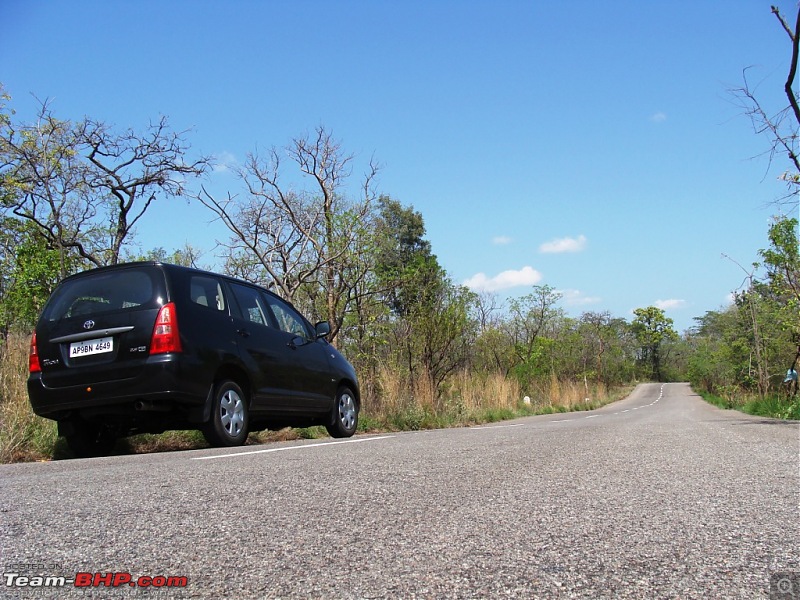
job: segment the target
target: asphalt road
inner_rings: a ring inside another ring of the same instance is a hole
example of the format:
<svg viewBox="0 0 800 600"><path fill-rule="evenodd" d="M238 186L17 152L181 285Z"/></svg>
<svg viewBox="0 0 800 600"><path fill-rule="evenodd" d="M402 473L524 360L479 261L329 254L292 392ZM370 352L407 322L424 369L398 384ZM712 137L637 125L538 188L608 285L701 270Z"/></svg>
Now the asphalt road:
<svg viewBox="0 0 800 600"><path fill-rule="evenodd" d="M703 402L684 384L640 385L629 398L596 411L534 417L482 427L357 437L347 441L316 440L223 450L219 449L2 466L0 470L0 596L10 598L779 598L800 597L800 426L716 409ZM76 577L83 584L100 572L99 587L31 587L37 575ZM140 577L187 577L186 588L133 587L123 578L128 574L133 584ZM108 588L111 572L125 585Z"/></svg>

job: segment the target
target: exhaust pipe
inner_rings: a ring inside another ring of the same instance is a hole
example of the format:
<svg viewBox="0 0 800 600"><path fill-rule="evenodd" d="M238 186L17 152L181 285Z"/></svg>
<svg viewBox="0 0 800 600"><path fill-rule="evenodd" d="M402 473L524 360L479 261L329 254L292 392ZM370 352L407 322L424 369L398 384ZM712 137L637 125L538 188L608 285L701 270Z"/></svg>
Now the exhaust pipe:
<svg viewBox="0 0 800 600"><path fill-rule="evenodd" d="M170 406L163 404L156 404L151 401L138 400L134 403L134 407L136 411L158 412L170 412Z"/></svg>

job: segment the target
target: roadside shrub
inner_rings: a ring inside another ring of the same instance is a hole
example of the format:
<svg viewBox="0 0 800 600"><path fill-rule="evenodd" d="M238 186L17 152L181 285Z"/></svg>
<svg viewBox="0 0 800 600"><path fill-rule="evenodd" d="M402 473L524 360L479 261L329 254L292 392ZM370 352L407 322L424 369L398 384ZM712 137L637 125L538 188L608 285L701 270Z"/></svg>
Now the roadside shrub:
<svg viewBox="0 0 800 600"><path fill-rule="evenodd" d="M52 458L57 435L57 427L55 422L39 417L33 413L28 400L26 384L28 373L28 361L30 334L15 332L9 334L0 347L0 463L49 459Z"/></svg>

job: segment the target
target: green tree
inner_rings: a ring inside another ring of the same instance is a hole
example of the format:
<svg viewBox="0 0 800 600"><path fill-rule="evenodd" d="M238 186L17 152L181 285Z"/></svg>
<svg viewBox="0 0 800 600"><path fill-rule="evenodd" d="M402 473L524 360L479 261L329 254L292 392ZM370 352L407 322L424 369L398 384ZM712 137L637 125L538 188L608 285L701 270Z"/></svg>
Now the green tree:
<svg viewBox="0 0 800 600"><path fill-rule="evenodd" d="M527 385L533 379L544 374L549 374L551 365L547 364L548 350L552 344L556 324L563 316L563 310L555 306L563 296L552 287L547 285L541 286L533 286L533 293L509 301L509 318L508 329L515 348L515 365L513 369L522 385Z"/></svg>
<svg viewBox="0 0 800 600"><path fill-rule="evenodd" d="M386 341L377 349L385 364L389 364L408 378L408 388L423 385L427 391L438 398L442 384L448 376L468 363L472 355L477 328L473 313L478 298L474 293L452 282L431 251L431 244L425 237L425 226L422 214L388 196L378 198L378 213L374 221L371 235L374 258L373 301L378 301L383 311L372 309L366 312L374 317L369 329L383 332Z"/></svg>
<svg viewBox="0 0 800 600"><path fill-rule="evenodd" d="M4 338L12 327L27 330L32 329L44 304L59 281L62 261L59 251L47 247L46 243L31 224L12 218L2 218L0 224L0 328ZM68 255L67 260L67 267L72 270L77 268L80 261L76 255Z"/></svg>
<svg viewBox="0 0 800 600"><path fill-rule="evenodd" d="M133 254L129 253L125 255L125 260L129 262L138 261L155 261L195 268L209 270L209 268L201 264L200 261L202 254L199 250L187 242L183 248L175 249L171 252L167 252L163 247L158 247L150 250L142 254Z"/></svg>
<svg viewBox="0 0 800 600"><path fill-rule="evenodd" d="M737 382L745 389L757 389L761 397L768 395L773 385L780 381L786 367L795 364L800 353L800 315L798 299L798 276L797 219L776 218L769 230L770 248L758 251L764 263L753 263L750 271L739 265L746 274L746 287L734 293L734 300L738 322L737 336L729 342L736 356Z"/></svg>
<svg viewBox="0 0 800 600"><path fill-rule="evenodd" d="M710 393L717 394L732 395L744 387L752 387L754 380L752 376L752 337L749 333L748 319L742 316L739 307L735 304L721 311L708 311L704 316L695 318L696 325L687 332L686 341L689 355L687 359L687 375L692 384Z"/></svg>
<svg viewBox="0 0 800 600"><path fill-rule="evenodd" d="M629 380L631 376L631 371L629 367L627 344L629 336L629 327L625 319L615 318L607 311L600 312L586 312L581 315L579 322L578 329L580 336L579 346L582 350L582 359L584 374L608 386L617 383L622 383Z"/></svg>
<svg viewBox="0 0 800 600"><path fill-rule="evenodd" d="M430 281L432 272L437 274L432 279L438 279L438 261L431 251L431 243L424 238L426 231L422 215L411 207L405 207L398 201L387 196L381 196L378 201L379 209L379 216L376 223L376 252L375 271L378 278L380 288L389 306L396 315L408 315L412 305L417 302L420 288L425 288L426 280Z"/></svg>
<svg viewBox="0 0 800 600"><path fill-rule="evenodd" d="M762 249L759 253L763 260L767 272L766 277L767 289L763 291L769 294L777 304L776 315L783 329L788 332L800 356L800 246L798 242L798 222L796 218L779 217L775 219L770 227L768 235L771 245L769 249Z"/></svg>
<svg viewBox="0 0 800 600"><path fill-rule="evenodd" d="M657 381L662 381L662 361L661 350L665 342L678 339L678 335L673 326L674 321L666 316L663 310L651 305L650 307L635 309L634 313L635 317L632 323L632 330L641 347L639 357L641 362L649 366L653 378Z"/></svg>
<svg viewBox="0 0 800 600"><path fill-rule="evenodd" d="M432 269L423 294L419 295L419 301L412 306L407 317L411 333L410 340L417 352L421 375L428 379L431 389L438 394L446 377L459 368L467 364L477 333L477 322L470 316L476 302L476 295L465 287L453 284L442 270Z"/></svg>

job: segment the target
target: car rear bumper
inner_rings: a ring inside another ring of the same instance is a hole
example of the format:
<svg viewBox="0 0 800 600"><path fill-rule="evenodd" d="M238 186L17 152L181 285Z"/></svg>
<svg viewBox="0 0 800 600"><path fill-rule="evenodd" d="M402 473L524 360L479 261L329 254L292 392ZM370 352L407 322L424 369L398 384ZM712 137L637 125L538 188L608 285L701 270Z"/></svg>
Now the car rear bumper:
<svg viewBox="0 0 800 600"><path fill-rule="evenodd" d="M41 373L31 374L27 383L29 398L33 410L37 415L54 420L68 419L74 416L90 417L107 416L129 417L133 419L168 412L183 414L190 423L203 421L203 414L211 386L210 373L204 373L193 365L187 363L180 354L151 357L135 377L106 381L89 385L76 385L61 387L50 387L44 383Z"/></svg>

